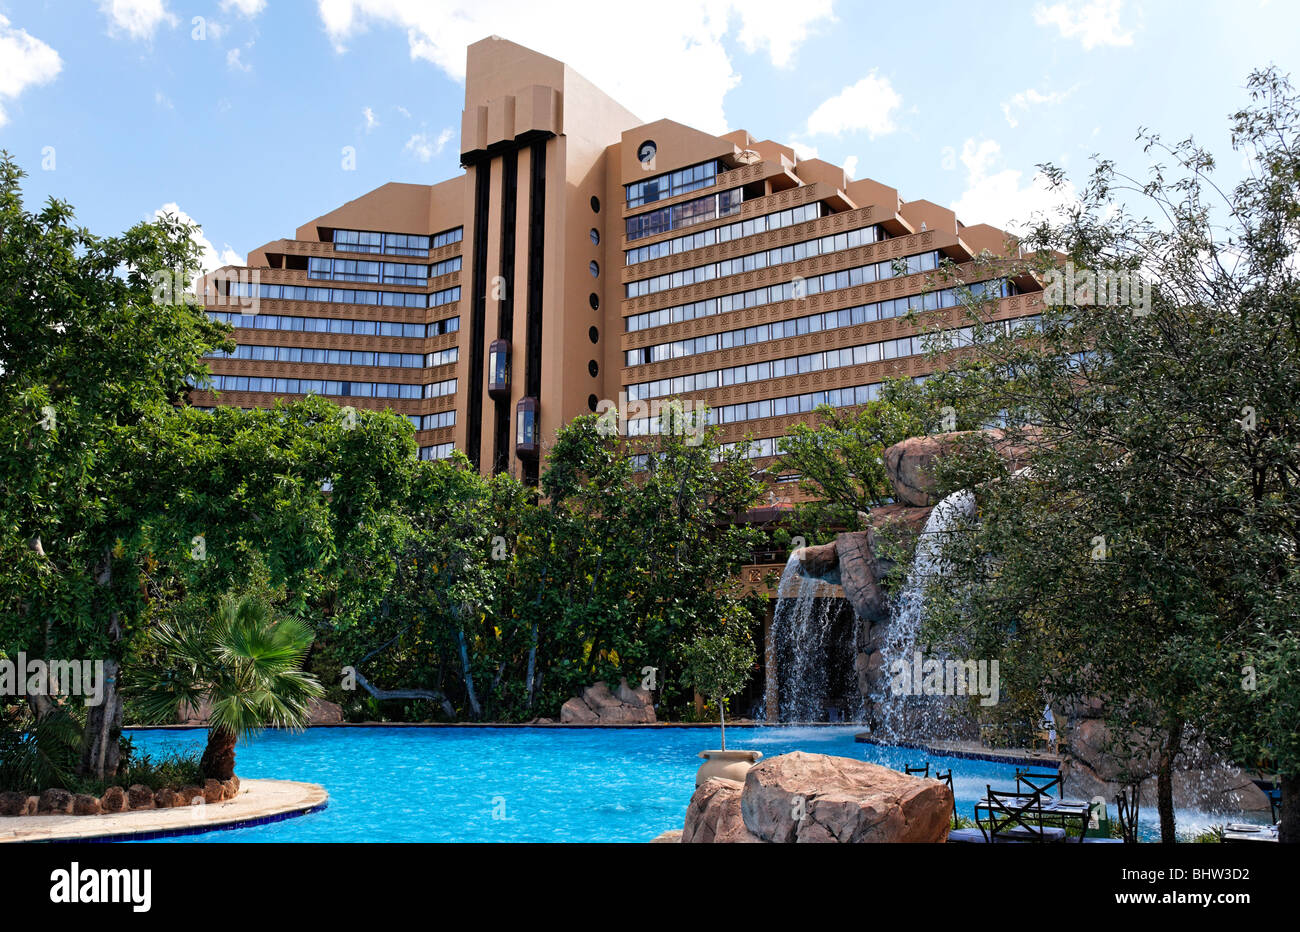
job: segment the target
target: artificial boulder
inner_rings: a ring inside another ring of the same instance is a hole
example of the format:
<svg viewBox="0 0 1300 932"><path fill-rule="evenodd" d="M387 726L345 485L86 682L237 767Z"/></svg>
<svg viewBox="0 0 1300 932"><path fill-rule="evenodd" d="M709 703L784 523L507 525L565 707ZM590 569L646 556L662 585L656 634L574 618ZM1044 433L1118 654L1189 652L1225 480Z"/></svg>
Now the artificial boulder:
<svg viewBox="0 0 1300 932"><path fill-rule="evenodd" d="M139 784L129 786L127 793L129 805L132 810L145 810L155 808L155 795L152 788Z"/></svg>
<svg viewBox="0 0 1300 932"><path fill-rule="evenodd" d="M27 795L17 792L0 792L0 816L21 816L26 814Z"/></svg>
<svg viewBox="0 0 1300 932"><path fill-rule="evenodd" d="M96 815L100 814L102 810L99 798L89 794L78 794L73 798L72 809L73 815Z"/></svg>
<svg viewBox="0 0 1300 932"><path fill-rule="evenodd" d="M746 826L742 813L741 801L744 785L737 781L714 777L697 787L688 806L684 827L680 839L682 843L757 843L761 840L750 832Z"/></svg>
<svg viewBox="0 0 1300 932"><path fill-rule="evenodd" d="M610 691L606 683L598 682L583 690L582 696L569 699L561 708L560 721L566 724L649 724L657 722L650 691L641 688L632 689L623 678L616 693Z"/></svg>
<svg viewBox="0 0 1300 932"><path fill-rule="evenodd" d="M746 829L761 840L780 843L945 842L953 807L953 794L943 782L910 776L880 766L853 759L795 752L765 760L749 770L741 796L741 809Z"/></svg>
<svg viewBox="0 0 1300 932"><path fill-rule="evenodd" d="M981 435L990 441L991 448L1014 471L1027 464L1034 435L1023 429L1014 437L1002 430L979 431L959 431L908 438L886 449L882 458L887 475L892 485L898 502L910 506L932 506L938 503L937 485L934 473L936 461L958 448L963 441Z"/></svg>
<svg viewBox="0 0 1300 932"><path fill-rule="evenodd" d="M308 724L313 726L341 724L344 719L341 706L328 700L318 699L313 702L308 712Z"/></svg>
<svg viewBox="0 0 1300 932"><path fill-rule="evenodd" d="M123 812L129 810L129 801L126 790L119 786L112 786L106 789L101 799L101 810L106 813Z"/></svg>
<svg viewBox="0 0 1300 932"><path fill-rule="evenodd" d="M59 788L50 788L40 793L38 808L39 814L67 814L72 811L73 795L65 789Z"/></svg>

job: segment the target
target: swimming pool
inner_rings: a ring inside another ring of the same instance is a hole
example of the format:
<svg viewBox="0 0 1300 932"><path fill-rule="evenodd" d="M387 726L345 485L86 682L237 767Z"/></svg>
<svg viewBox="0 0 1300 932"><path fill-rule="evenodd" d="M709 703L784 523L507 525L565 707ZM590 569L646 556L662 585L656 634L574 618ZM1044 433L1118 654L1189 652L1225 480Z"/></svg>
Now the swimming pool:
<svg viewBox="0 0 1300 932"><path fill-rule="evenodd" d="M368 727L364 728L317 728L296 735L269 731L237 749L237 771L241 777L287 779L323 784L331 796L326 810L268 825L165 839L176 842L645 842L668 829L681 829L701 749L717 746L717 729L670 728L634 729ZM930 760L933 769L953 766L959 813L967 814L988 785L1015 785L1013 765L930 756L923 751L854 743L855 727L728 727L729 746L761 750L766 757L797 750L862 759L898 769ZM205 730L131 730L129 734L144 752L203 746Z"/></svg>

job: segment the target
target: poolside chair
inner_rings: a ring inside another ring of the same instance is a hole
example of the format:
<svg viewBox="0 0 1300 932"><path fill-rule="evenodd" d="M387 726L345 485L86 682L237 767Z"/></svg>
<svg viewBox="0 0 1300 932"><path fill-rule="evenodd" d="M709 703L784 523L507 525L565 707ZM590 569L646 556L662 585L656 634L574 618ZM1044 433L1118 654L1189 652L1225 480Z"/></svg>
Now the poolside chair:
<svg viewBox="0 0 1300 932"><path fill-rule="evenodd" d="M996 791L986 784L986 797L975 809L976 820L988 843L1057 843L1066 841L1068 836L1065 827L1046 825L1043 820L1043 794L1036 790L1028 794L1018 792ZM981 812L985 814L984 818L979 817Z"/></svg>
<svg viewBox="0 0 1300 932"><path fill-rule="evenodd" d="M947 784L953 796L953 825L955 829L958 822L958 817L955 792L952 769L950 768L946 770L936 770L934 778Z"/></svg>
<svg viewBox="0 0 1300 932"><path fill-rule="evenodd" d="M929 778L930 763L927 761L923 767L914 767L909 765L905 765L905 773L910 776L920 776Z"/></svg>
<svg viewBox="0 0 1300 932"><path fill-rule="evenodd" d="M1137 844L1137 833L1139 806L1139 792L1140 784L1133 783L1122 787L1115 798L1117 809L1117 818L1120 828L1123 842L1129 844Z"/></svg>
<svg viewBox="0 0 1300 932"><path fill-rule="evenodd" d="M1036 790L1049 797L1053 795L1052 791L1055 790L1055 795L1059 798L1064 792L1063 779L1060 772L1036 771L1017 768L1015 776L1018 791L1031 791Z"/></svg>
<svg viewBox="0 0 1300 932"><path fill-rule="evenodd" d="M1281 790L1278 781L1265 779L1251 779L1253 783L1265 794L1269 801L1271 810L1272 821L1275 825L1280 820Z"/></svg>

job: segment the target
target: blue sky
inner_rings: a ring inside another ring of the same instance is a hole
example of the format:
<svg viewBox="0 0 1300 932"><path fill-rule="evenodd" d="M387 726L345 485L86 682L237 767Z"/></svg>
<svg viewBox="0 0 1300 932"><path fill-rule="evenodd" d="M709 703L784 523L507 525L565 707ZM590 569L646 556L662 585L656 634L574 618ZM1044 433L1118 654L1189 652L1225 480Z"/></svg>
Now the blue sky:
<svg viewBox="0 0 1300 932"><path fill-rule="evenodd" d="M925 198L957 209L964 222L1004 224L1051 203L1034 179L1038 162L1056 162L1080 179L1097 151L1140 173L1148 162L1132 139L1139 125L1156 129L1172 140L1192 134L1218 154L1226 176L1235 177L1243 162L1227 145L1227 115L1246 101L1242 85L1251 69L1273 63L1300 80L1300 4L1278 0L1231 3L1116 0L1043 0L1021 3L878 3L813 0L590 2L383 0L0 0L0 143L26 170L29 208L52 195L72 202L82 223L99 232L118 231L170 204L202 224L211 262L241 260L248 251L389 180L432 183L456 174L465 45L494 33L567 61L647 121L667 116L716 132L742 127L898 188L904 199ZM344 169L343 149L356 151L355 169Z"/></svg>

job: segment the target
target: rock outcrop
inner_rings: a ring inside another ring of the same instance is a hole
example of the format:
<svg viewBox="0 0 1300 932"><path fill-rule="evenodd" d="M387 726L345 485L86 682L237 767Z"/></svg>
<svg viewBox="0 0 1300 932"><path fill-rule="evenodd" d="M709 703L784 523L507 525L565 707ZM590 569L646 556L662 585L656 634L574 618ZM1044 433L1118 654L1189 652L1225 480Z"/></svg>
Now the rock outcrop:
<svg viewBox="0 0 1300 932"><path fill-rule="evenodd" d="M1215 812L1270 811L1269 800L1243 770L1224 763L1198 742L1190 742L1181 755L1173 773L1174 806L1201 809ZM1107 748L1111 740L1108 727L1100 716L1096 702L1072 714L1064 734L1066 741L1063 770L1071 797L1090 798L1099 796L1112 801L1120 789L1118 764ZM1141 789L1142 808L1154 808L1156 760L1153 752L1146 761L1139 760L1129 764L1146 777Z"/></svg>
<svg viewBox="0 0 1300 932"><path fill-rule="evenodd" d="M736 781L715 777L698 786L689 803L681 838L681 843L757 843L762 841L749 831L742 815L742 796L744 784Z"/></svg>
<svg viewBox="0 0 1300 932"><path fill-rule="evenodd" d="M934 843L946 841L953 804L952 792L943 782L911 776L854 759L796 752L769 759L751 768L744 783L715 778L697 787L688 808L681 841L699 843L860 843L905 842Z"/></svg>
<svg viewBox="0 0 1300 932"><path fill-rule="evenodd" d="M565 702L560 711L560 722L567 724L648 724L657 722L650 691L640 688L632 689L623 678L616 692L611 692L606 683L598 682L583 690L581 696L572 698Z"/></svg>
<svg viewBox="0 0 1300 932"><path fill-rule="evenodd" d="M966 431L952 432L908 438L886 449L883 455L885 469L893 487L897 501L907 506L934 506L938 501L934 470L936 460L956 449L966 440L981 434L990 440L992 448L1013 470L1021 468L1028 463L1029 449L1021 440L1010 438L1004 430L992 430L982 432Z"/></svg>

